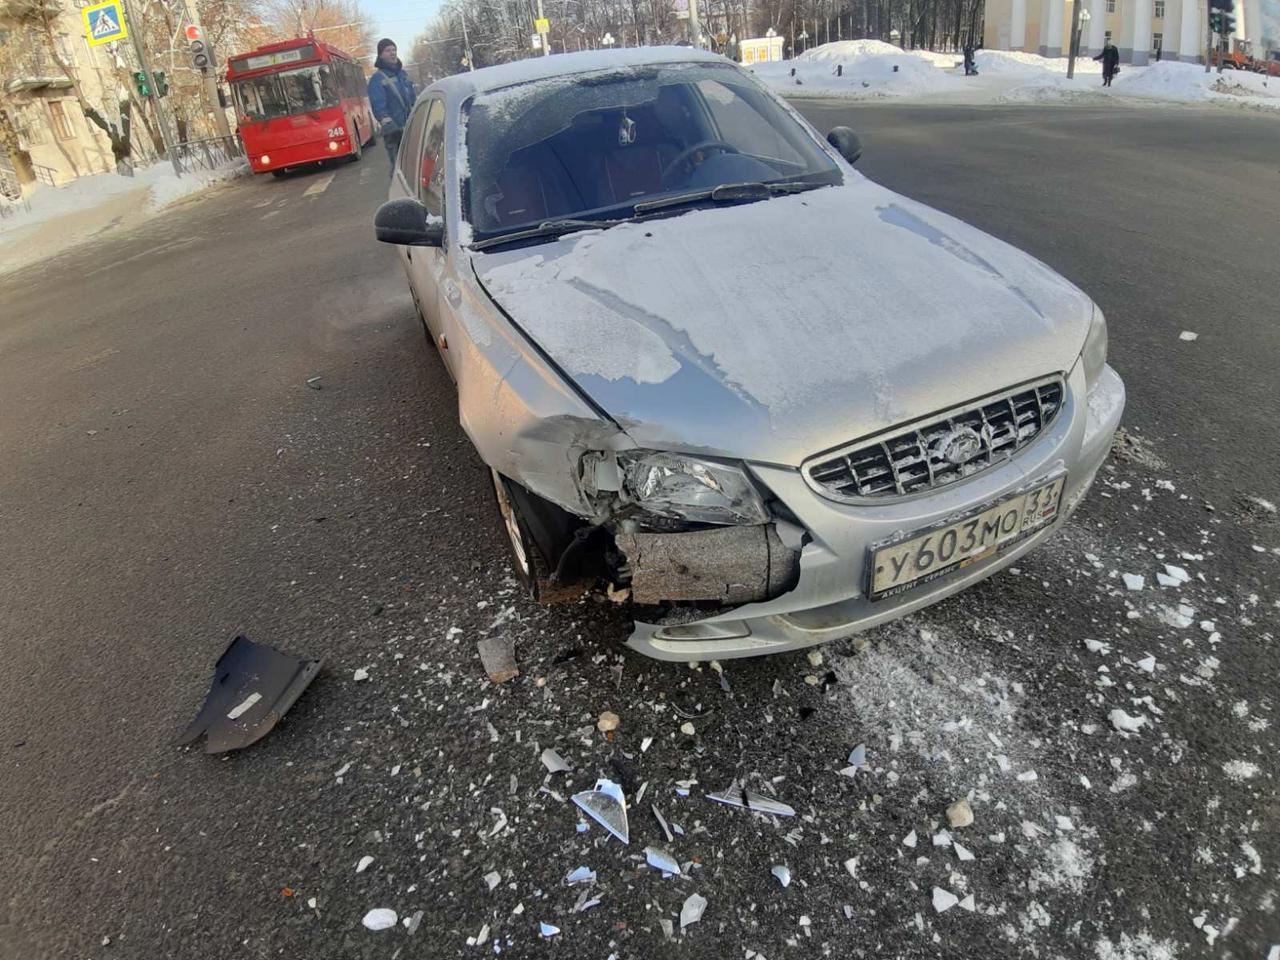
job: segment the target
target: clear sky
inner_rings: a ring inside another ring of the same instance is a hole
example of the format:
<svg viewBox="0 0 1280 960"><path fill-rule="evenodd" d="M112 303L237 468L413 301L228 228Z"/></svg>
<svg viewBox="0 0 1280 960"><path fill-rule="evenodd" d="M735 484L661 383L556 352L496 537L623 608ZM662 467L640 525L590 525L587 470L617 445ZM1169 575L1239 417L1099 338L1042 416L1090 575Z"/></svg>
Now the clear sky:
<svg viewBox="0 0 1280 960"><path fill-rule="evenodd" d="M396 42L402 60L407 61L410 54L412 41L415 36L422 32L441 6L441 0L361 0L360 5L371 22L374 42L387 36Z"/></svg>

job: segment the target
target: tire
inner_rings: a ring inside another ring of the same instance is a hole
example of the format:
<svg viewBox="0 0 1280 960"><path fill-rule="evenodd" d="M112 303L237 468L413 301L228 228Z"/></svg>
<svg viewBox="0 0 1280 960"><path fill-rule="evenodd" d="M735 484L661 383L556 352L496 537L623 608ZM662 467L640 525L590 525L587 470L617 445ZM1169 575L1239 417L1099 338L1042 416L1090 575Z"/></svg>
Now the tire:
<svg viewBox="0 0 1280 960"><path fill-rule="evenodd" d="M363 151L363 146L358 124L356 124L354 136L352 138L353 146L349 158L351 163L358 163L362 159Z"/></svg>
<svg viewBox="0 0 1280 960"><path fill-rule="evenodd" d="M271 172L274 177L281 179L285 178L288 174L287 168L283 168L279 169L273 170Z"/></svg>
<svg viewBox="0 0 1280 960"><path fill-rule="evenodd" d="M499 515L507 535L513 567L527 597L535 601L541 600L543 592L542 585L550 579L552 571L530 534L528 526L521 514L512 493L513 484L491 467L491 473Z"/></svg>

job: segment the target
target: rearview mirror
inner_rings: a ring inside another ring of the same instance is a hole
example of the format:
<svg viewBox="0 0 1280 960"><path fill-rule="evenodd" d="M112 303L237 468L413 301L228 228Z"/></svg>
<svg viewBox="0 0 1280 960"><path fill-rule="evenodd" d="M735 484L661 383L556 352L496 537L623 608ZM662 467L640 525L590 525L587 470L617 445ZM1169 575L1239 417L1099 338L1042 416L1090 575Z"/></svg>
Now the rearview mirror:
<svg viewBox="0 0 1280 960"><path fill-rule="evenodd" d="M861 155L862 147L859 137L852 129L846 126L839 126L832 129L827 136L827 140L842 156L849 164L855 164Z"/></svg>
<svg viewBox="0 0 1280 960"><path fill-rule="evenodd" d="M430 214L422 203L413 198L401 198L384 202L376 212L374 225L376 238L380 241L396 245L442 247L444 238L444 220Z"/></svg>

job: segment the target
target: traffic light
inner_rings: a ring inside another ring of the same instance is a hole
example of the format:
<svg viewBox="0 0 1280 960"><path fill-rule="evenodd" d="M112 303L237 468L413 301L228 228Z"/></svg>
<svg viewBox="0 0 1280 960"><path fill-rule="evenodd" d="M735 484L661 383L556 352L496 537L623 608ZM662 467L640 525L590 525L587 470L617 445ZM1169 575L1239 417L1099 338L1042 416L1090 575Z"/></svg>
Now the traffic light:
<svg viewBox="0 0 1280 960"><path fill-rule="evenodd" d="M203 40L192 40L189 44L189 50L191 57L191 61L194 67L202 71L206 70L209 66L209 58Z"/></svg>
<svg viewBox="0 0 1280 960"><path fill-rule="evenodd" d="M1235 32L1235 19L1231 14L1234 10L1235 0L1209 0L1209 26L1210 30L1220 35L1229 35Z"/></svg>
<svg viewBox="0 0 1280 960"><path fill-rule="evenodd" d="M133 77L137 91L140 97L146 98L151 95L152 89L150 85L150 81L145 71L138 70L133 72Z"/></svg>
<svg viewBox="0 0 1280 960"><path fill-rule="evenodd" d="M153 71L154 87L158 97L165 97L170 90L166 75L164 71Z"/></svg>

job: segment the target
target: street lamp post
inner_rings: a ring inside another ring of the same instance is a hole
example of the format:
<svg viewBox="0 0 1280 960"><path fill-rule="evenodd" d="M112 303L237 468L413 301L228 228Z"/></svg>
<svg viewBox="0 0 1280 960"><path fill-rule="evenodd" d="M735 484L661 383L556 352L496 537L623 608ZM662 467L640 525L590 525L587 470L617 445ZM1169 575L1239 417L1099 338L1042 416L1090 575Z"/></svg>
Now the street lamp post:
<svg viewBox="0 0 1280 960"><path fill-rule="evenodd" d="M608 49L612 48L616 41L611 32L606 32L600 41L602 45Z"/></svg>
<svg viewBox="0 0 1280 960"><path fill-rule="evenodd" d="M1077 16L1073 17L1073 24L1067 73L1067 79L1073 79L1075 62L1079 52L1080 40L1084 27L1092 19L1089 10L1085 8L1083 0L1075 0L1078 10Z"/></svg>

